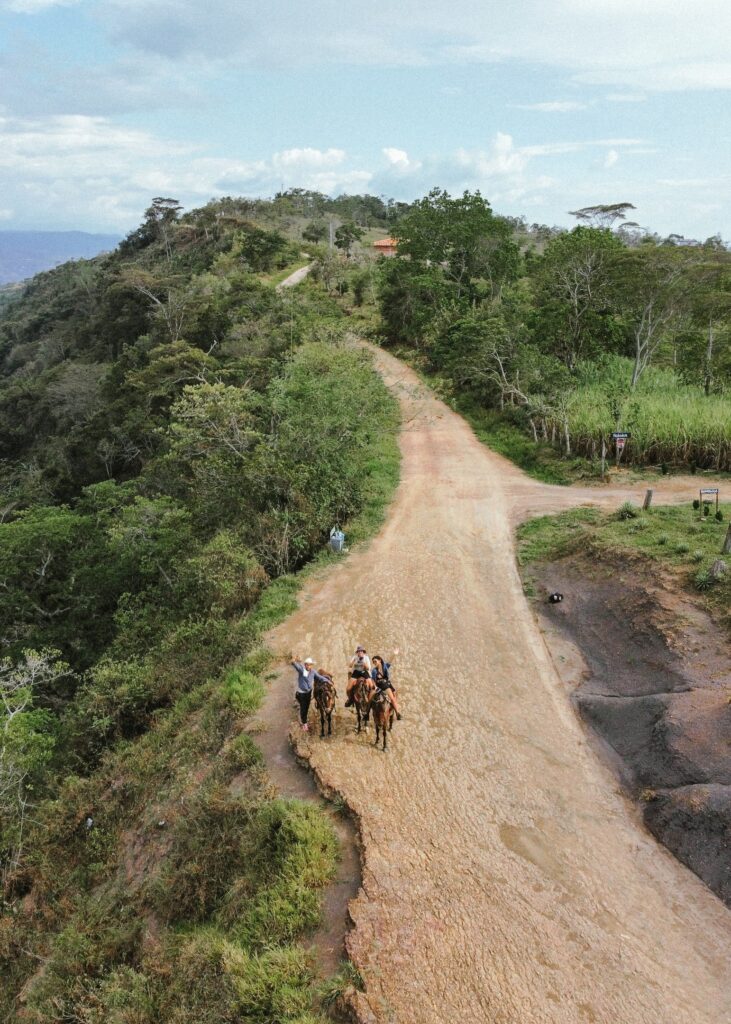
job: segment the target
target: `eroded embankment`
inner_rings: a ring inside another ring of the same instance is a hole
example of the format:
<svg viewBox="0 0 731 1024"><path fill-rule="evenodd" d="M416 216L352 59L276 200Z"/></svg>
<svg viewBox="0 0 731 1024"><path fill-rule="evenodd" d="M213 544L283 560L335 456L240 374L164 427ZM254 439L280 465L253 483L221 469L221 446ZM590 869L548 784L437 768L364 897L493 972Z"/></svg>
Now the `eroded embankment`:
<svg viewBox="0 0 731 1024"><path fill-rule="evenodd" d="M651 577L643 563L602 563L583 557L573 557L536 567L532 573L543 594L556 590L564 593L564 601L558 605L540 604L540 615L555 664L582 719L591 727L629 794L636 800L648 828L669 850L696 873L722 899L731 906L731 702L731 661L728 643L710 617L674 588L671 580Z"/></svg>
<svg viewBox="0 0 731 1024"><path fill-rule="evenodd" d="M262 706L252 720L251 731L264 757L268 778L279 796L315 802L328 815L339 840L339 858L336 876L323 892L322 923L309 942L315 952L318 972L323 978L335 975L346 954L345 939L349 923L348 904L358 893L361 882L361 868L359 852L359 838L354 821L343 806L341 810L325 799L334 795L323 790L307 762L293 753L290 741L290 725L295 714L293 697L295 678L293 670L288 668L280 672L268 686Z"/></svg>

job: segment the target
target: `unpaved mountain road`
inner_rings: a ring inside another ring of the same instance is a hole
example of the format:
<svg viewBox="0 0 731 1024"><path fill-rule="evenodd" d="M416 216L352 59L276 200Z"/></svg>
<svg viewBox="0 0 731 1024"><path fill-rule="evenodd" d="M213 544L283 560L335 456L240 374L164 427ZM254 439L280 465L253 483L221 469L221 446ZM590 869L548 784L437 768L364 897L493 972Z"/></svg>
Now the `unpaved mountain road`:
<svg viewBox="0 0 731 1024"><path fill-rule="evenodd" d="M374 542L307 583L297 612L269 635L274 650L313 656L318 665L334 672L343 697L346 661L357 641L393 660L405 719L395 725L387 754L371 747L372 731L357 737L351 715L340 706L332 739L297 734L298 753L307 757L322 786L342 794L359 819L363 848L363 889L352 903L348 951L365 978L365 992L355 998L360 1020L400 1024L725 1024L731 1020L731 914L702 883L642 830L608 770L596 760L564 693L524 596L516 569L511 520L586 502L615 505L627 492L547 488L530 480L478 442L465 422L429 393L410 370L384 352L376 353L377 365L402 402L402 480L385 526ZM291 717L292 671L283 669L272 693ZM655 484L658 502L676 497L683 483Z"/></svg>

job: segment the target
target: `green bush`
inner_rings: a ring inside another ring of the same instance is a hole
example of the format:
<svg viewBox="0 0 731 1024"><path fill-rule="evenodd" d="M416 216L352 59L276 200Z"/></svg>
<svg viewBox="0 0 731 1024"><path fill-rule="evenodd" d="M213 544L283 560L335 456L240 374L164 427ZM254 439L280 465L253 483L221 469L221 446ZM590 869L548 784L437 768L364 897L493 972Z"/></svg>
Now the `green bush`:
<svg viewBox="0 0 731 1024"><path fill-rule="evenodd" d="M618 510L617 517L621 520L626 520L639 518L640 512L639 508L629 501L625 501Z"/></svg>
<svg viewBox="0 0 731 1024"><path fill-rule="evenodd" d="M709 569L701 569L694 575L694 582L695 588L699 591L706 591L711 589L715 582L714 578Z"/></svg>

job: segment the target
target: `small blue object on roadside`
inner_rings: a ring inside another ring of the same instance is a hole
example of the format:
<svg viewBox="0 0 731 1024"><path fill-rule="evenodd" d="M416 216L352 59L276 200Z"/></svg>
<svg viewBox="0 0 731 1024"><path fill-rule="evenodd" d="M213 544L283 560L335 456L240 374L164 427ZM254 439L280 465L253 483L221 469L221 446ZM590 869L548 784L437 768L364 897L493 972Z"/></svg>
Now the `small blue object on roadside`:
<svg viewBox="0 0 731 1024"><path fill-rule="evenodd" d="M345 535L340 528L336 526L330 532L330 546L332 551L336 553L342 553L343 549L344 549Z"/></svg>

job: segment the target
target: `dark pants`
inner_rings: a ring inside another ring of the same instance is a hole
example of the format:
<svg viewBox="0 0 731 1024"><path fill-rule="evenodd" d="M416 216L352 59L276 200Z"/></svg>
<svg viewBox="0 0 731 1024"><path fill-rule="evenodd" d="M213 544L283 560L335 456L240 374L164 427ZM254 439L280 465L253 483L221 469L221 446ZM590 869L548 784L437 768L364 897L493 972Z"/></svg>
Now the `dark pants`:
<svg viewBox="0 0 731 1024"><path fill-rule="evenodd" d="M296 699L299 704L300 712L300 718L301 724L306 724L312 696L312 692L302 692L298 691L295 695Z"/></svg>

